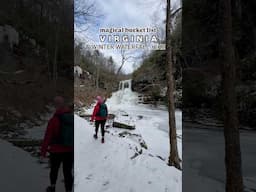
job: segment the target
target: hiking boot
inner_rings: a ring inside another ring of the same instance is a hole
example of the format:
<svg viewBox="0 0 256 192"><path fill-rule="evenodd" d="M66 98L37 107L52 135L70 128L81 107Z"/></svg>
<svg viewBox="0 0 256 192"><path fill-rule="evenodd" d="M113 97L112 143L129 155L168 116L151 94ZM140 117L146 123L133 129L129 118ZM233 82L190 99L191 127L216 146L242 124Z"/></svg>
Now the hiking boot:
<svg viewBox="0 0 256 192"><path fill-rule="evenodd" d="M95 139L99 138L98 137L95 133L93 137L95 138L93 139Z"/></svg>
<svg viewBox="0 0 256 192"><path fill-rule="evenodd" d="M53 186L48 186L46 190L46 192L55 192L55 187Z"/></svg>
<svg viewBox="0 0 256 192"><path fill-rule="evenodd" d="M104 143L105 142L103 137L101 140L101 143Z"/></svg>

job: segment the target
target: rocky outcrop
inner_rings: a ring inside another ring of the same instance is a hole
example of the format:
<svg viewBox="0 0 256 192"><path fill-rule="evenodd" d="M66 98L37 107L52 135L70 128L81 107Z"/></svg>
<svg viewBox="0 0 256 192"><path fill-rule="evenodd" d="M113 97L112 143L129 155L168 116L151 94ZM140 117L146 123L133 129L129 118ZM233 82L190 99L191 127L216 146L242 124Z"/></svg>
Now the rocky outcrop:
<svg viewBox="0 0 256 192"><path fill-rule="evenodd" d="M11 49L12 50L15 44L17 46L19 43L19 34L16 30L16 29L9 25L3 25L5 26L0 26L0 43L5 43L5 41L6 41Z"/></svg>
<svg viewBox="0 0 256 192"><path fill-rule="evenodd" d="M219 93L220 87L221 79L219 74L213 74L209 75L209 73L202 70L203 69L192 68L188 68L183 70L183 80L182 84L183 88L183 106L188 108L191 107L211 107L215 104L216 104L217 99L216 99Z"/></svg>

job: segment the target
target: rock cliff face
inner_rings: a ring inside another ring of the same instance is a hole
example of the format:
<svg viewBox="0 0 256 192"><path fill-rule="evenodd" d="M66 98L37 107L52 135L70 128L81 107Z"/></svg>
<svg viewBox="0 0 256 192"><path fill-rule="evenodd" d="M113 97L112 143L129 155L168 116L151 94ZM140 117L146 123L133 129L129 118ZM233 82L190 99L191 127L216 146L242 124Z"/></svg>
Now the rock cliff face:
<svg viewBox="0 0 256 192"><path fill-rule="evenodd" d="M155 104L159 103L160 104L167 104L166 98L167 90L166 70L165 65L165 56L164 52L158 51L154 52L152 52L144 61L140 67L133 73L132 82L132 90L137 92L140 93L145 96L147 104L148 103ZM175 72L174 76L176 80L176 84L175 99L176 107L181 107L182 101L181 103L182 97L182 91L181 87L182 79L180 73L178 73L179 70L177 66Z"/></svg>
<svg viewBox="0 0 256 192"><path fill-rule="evenodd" d="M74 51L73 38L73 4L69 0L65 0L61 2L53 1L36 1L38 2L12 0L14 1L1 1L0 12L0 93L0 131L4 131L8 129L22 129L24 123L31 127L40 124L42 115L51 112L47 106L51 105L54 96L61 95L73 101L73 65L74 59L73 55Z"/></svg>
<svg viewBox="0 0 256 192"><path fill-rule="evenodd" d="M147 73L145 74L140 74L133 79L132 82L132 90L141 94L142 96L142 102L151 104L155 104L158 102L162 103L165 101L166 97L166 93L163 91L162 90L166 87L166 83L165 85L164 81L160 83L153 83L153 80L151 75L149 74L151 73Z"/></svg>
<svg viewBox="0 0 256 192"><path fill-rule="evenodd" d="M189 0L183 7L183 13L182 17L184 21L182 25L182 54L183 76L183 98L184 110L188 109L195 112L198 109L211 109L216 116L221 116L222 101L221 94L221 83L222 59L221 54L223 50L220 49L220 43L219 32L219 28L215 26L220 26L219 11L218 1L213 2L211 7L203 1L197 1ZM256 22L251 22L253 17L255 20L255 1L240 1L238 10L235 4L231 4L234 11L232 13L233 29L233 46L235 50L235 60L237 71L237 85L238 107L240 118L240 123L246 125L255 126L255 92L255 86L256 80L255 76L256 68L256 57L255 50L256 50L255 31ZM211 15L211 22L205 20L207 15ZM198 14L198 9L205 10Z"/></svg>
<svg viewBox="0 0 256 192"><path fill-rule="evenodd" d="M201 69L193 68L188 68L183 70L183 106L187 109L191 109L195 108L200 109L211 109L215 112L211 114L219 119L222 120L221 113L222 108L221 95L221 76L220 72L206 71ZM248 71L241 74L237 82L236 91L237 89L238 106L238 110L240 119L240 123L245 126L255 127L256 123L255 117L256 113L256 80L250 77L250 80L245 78L252 72ZM193 111L196 112L196 110Z"/></svg>

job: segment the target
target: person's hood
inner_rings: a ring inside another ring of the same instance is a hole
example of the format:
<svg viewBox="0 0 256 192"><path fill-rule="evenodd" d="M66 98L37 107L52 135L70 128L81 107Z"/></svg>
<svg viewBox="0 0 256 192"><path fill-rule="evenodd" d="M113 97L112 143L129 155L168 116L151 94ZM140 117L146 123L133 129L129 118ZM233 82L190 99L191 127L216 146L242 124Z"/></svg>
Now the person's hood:
<svg viewBox="0 0 256 192"><path fill-rule="evenodd" d="M65 113L71 112L71 109L67 107L61 107L63 108L56 109L55 114L55 115L59 115Z"/></svg>
<svg viewBox="0 0 256 192"><path fill-rule="evenodd" d="M97 103L102 104L104 101L102 97L101 96L97 96L96 99Z"/></svg>

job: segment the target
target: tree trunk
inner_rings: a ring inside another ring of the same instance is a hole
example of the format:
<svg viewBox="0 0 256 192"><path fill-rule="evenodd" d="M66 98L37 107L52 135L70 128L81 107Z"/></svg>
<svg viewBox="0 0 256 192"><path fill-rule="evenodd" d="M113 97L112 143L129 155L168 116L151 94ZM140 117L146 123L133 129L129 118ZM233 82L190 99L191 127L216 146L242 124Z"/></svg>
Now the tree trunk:
<svg viewBox="0 0 256 192"><path fill-rule="evenodd" d="M221 25L221 29L222 27L220 42L220 55L222 55L222 63L223 61L222 70L222 85L223 91L222 95L223 99L224 130L225 144L225 153L226 175L226 192L243 192L243 184L241 162L240 139L239 130L239 126L237 109L236 92L235 88L236 76L236 66L234 53L234 49L232 41L232 23L231 4L231 0L220 0L220 5Z"/></svg>
<svg viewBox="0 0 256 192"><path fill-rule="evenodd" d="M167 76L168 96L169 106L168 104L169 116L169 129L170 147L170 151L169 160L168 164L171 166L175 166L176 168L181 169L180 163L180 159L178 154L177 143L176 125L175 122L175 114L174 93L174 87L173 70L173 66L171 52L171 1L167 0L166 21L166 56Z"/></svg>
<svg viewBox="0 0 256 192"><path fill-rule="evenodd" d="M48 75L48 79L51 80L51 68L49 60L49 53L47 48L46 51L46 60Z"/></svg>
<svg viewBox="0 0 256 192"><path fill-rule="evenodd" d="M55 85L57 85L58 71L57 63L58 49L58 30L56 30L55 39L54 55L53 66L53 78Z"/></svg>
<svg viewBox="0 0 256 192"><path fill-rule="evenodd" d="M241 20L242 16L242 7L241 0L232 0L231 3L233 3L234 12L234 16L235 15L238 20L239 18L239 22Z"/></svg>
<svg viewBox="0 0 256 192"><path fill-rule="evenodd" d="M120 67L119 67L117 71L117 74L118 76L125 62L124 59L122 59L122 63Z"/></svg>
<svg viewBox="0 0 256 192"><path fill-rule="evenodd" d="M100 68L98 63L97 67L97 71L95 72L97 72L96 77L96 87L98 91L99 88L99 82Z"/></svg>
<svg viewBox="0 0 256 192"><path fill-rule="evenodd" d="M121 65L118 69L117 71L117 75L119 75L121 71L123 66L124 66L126 58L125 57L125 51L123 50L121 50L121 56L122 58Z"/></svg>

